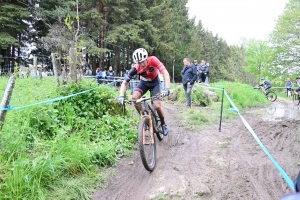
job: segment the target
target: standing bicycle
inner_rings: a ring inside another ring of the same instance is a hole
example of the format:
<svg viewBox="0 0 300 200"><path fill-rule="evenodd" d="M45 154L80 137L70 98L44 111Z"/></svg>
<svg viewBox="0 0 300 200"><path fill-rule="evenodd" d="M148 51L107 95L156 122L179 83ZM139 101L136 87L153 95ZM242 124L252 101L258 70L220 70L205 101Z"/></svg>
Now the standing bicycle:
<svg viewBox="0 0 300 200"><path fill-rule="evenodd" d="M126 87L129 83L132 78L136 75L140 75L141 79L137 86L134 89L132 96L133 102L134 100L134 105L138 113L141 113L142 108L141 104L135 102L148 92L147 91L151 90L153 94L157 94L161 93L165 96L169 95L170 91L169 92L170 86L170 77L168 72L166 68L157 57L153 56L148 56L148 52L143 48L139 48L134 51L133 56L133 60L136 64L129 70L128 75L124 80L121 85L120 90L120 96L118 100L122 105L125 98ZM168 136L169 130L165 122L164 116L164 112L162 108L161 102L162 98L158 98L153 100L153 104L154 108L159 116L160 122L163 128L163 132L164 136ZM165 86L166 90L162 92L161 87L159 76L159 72L163 74L165 81Z"/></svg>

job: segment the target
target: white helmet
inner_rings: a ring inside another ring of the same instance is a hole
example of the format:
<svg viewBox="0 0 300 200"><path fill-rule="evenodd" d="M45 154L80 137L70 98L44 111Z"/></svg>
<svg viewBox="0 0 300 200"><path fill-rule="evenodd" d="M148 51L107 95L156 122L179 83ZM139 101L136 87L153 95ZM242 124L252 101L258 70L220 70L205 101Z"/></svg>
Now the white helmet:
<svg viewBox="0 0 300 200"><path fill-rule="evenodd" d="M140 49L136 49L133 54L133 59L134 63L142 62L148 58L148 54L146 50L143 48L138 48Z"/></svg>

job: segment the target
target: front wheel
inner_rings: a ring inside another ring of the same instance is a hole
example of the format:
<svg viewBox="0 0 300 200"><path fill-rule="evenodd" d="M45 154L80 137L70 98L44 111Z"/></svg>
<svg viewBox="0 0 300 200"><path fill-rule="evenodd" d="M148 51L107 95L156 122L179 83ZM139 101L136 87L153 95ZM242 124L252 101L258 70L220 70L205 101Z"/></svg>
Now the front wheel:
<svg viewBox="0 0 300 200"><path fill-rule="evenodd" d="M298 94L293 94L293 99L294 105L299 105L300 101L299 96Z"/></svg>
<svg viewBox="0 0 300 200"><path fill-rule="evenodd" d="M276 101L277 97L276 93L271 91L267 93L266 96L268 100L272 102Z"/></svg>
<svg viewBox="0 0 300 200"><path fill-rule="evenodd" d="M151 137L150 126L150 119L147 117L143 118L142 118L139 125L138 134L138 141L140 154L142 161L143 164L146 170L151 171L153 171L155 167L156 163L156 147L154 134L152 132L152 136Z"/></svg>

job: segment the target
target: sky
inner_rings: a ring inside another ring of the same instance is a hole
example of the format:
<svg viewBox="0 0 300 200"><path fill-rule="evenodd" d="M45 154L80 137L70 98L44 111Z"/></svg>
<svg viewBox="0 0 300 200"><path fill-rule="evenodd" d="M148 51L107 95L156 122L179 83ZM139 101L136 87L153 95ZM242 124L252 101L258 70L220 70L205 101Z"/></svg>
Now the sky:
<svg viewBox="0 0 300 200"><path fill-rule="evenodd" d="M215 35L217 34L230 45L237 45L241 44L241 38L250 39L267 40L270 33L274 30L278 17L283 13L285 5L290 0L189 0L187 5L189 12L189 18L196 17L196 24L200 19L204 28L209 30Z"/></svg>

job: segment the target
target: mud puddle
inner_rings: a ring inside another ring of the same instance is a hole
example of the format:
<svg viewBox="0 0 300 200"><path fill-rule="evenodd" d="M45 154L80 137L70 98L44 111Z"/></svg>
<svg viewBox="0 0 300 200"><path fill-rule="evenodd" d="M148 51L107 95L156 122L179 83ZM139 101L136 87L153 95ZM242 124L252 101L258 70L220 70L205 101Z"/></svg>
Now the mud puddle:
<svg viewBox="0 0 300 200"><path fill-rule="evenodd" d="M289 104L278 102L274 102L269 106L265 108L261 108L256 110L252 110L245 113L253 113L257 114L262 115L262 119L265 121L273 121L292 120L300 120L300 106L296 106L293 104Z"/></svg>

